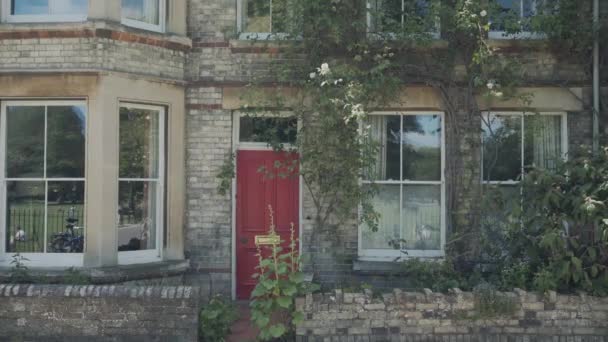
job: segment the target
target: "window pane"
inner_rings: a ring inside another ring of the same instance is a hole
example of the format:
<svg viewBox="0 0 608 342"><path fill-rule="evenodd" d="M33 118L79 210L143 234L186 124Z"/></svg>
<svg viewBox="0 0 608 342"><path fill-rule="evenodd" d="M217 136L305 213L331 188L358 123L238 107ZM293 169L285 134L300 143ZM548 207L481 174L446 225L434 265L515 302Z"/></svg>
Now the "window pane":
<svg viewBox="0 0 608 342"><path fill-rule="evenodd" d="M404 248L411 250L439 250L441 247L441 185L403 185L403 209L402 213L403 219L402 234L401 236L404 241Z"/></svg>
<svg viewBox="0 0 608 342"><path fill-rule="evenodd" d="M290 31L288 26L291 22L289 12L289 4L288 0L272 0L272 32L277 33L285 33Z"/></svg>
<svg viewBox="0 0 608 342"><path fill-rule="evenodd" d="M84 181L73 181L69 182L48 182L47 229L48 253L82 253L84 246L84 215L85 193L84 189L85 185Z"/></svg>
<svg viewBox="0 0 608 342"><path fill-rule="evenodd" d="M122 0L122 17L125 18L142 22L154 25L160 25L159 12L159 0Z"/></svg>
<svg viewBox="0 0 608 342"><path fill-rule="evenodd" d="M395 33L401 31L405 27L409 27L412 32L424 28L426 31L431 32L436 30L436 23L430 17L430 4L428 0L376 0L374 9L372 11L374 28L384 32L391 32Z"/></svg>
<svg viewBox="0 0 608 342"><path fill-rule="evenodd" d="M403 0L377 0L377 8L378 10L376 14L377 18L376 24L378 28L385 32L395 32L400 31L402 26L403 4Z"/></svg>
<svg viewBox="0 0 608 342"><path fill-rule="evenodd" d="M372 202L374 208L380 215L379 223L377 232L373 232L366 226L361 227L363 240L362 245L363 249L395 249L395 242L398 249L400 236L400 185L379 185L379 191Z"/></svg>
<svg viewBox="0 0 608 342"><path fill-rule="evenodd" d="M379 152L374 170L372 170L368 176L369 179L382 180L394 180L398 181L400 178L400 136L401 117L397 115L386 116L376 115L369 116L370 136L379 146Z"/></svg>
<svg viewBox="0 0 608 342"><path fill-rule="evenodd" d="M271 0L243 0L244 4L244 16L245 18L243 28L244 32L271 32Z"/></svg>
<svg viewBox="0 0 608 342"><path fill-rule="evenodd" d="M498 5L503 9L506 11L515 11L519 12L521 4L521 0L497 0Z"/></svg>
<svg viewBox="0 0 608 342"><path fill-rule="evenodd" d="M533 16L536 15L536 8L535 1L541 1L539 0L522 0L523 2L523 17L528 18Z"/></svg>
<svg viewBox="0 0 608 342"><path fill-rule="evenodd" d="M520 184L508 185L503 184L499 185L492 184L484 186L484 192L481 204L481 208L483 213L480 217L483 225L495 231L498 230L507 230L509 223L509 215L515 207L521 203L517 200L521 198L521 189Z"/></svg>
<svg viewBox="0 0 608 342"><path fill-rule="evenodd" d="M52 0L51 5L51 14L59 14L68 15L81 14L86 15L88 11L88 0Z"/></svg>
<svg viewBox="0 0 608 342"><path fill-rule="evenodd" d="M6 128L7 138L6 174L8 178L35 178L44 176L44 150L45 108L42 106L16 106L7 108Z"/></svg>
<svg viewBox="0 0 608 342"><path fill-rule="evenodd" d="M522 116L503 116L491 115L483 118L482 126L483 132L483 179L486 181L501 181L518 180L520 177L522 164L521 155L521 132Z"/></svg>
<svg viewBox="0 0 608 342"><path fill-rule="evenodd" d="M275 118L253 117L240 117L240 142L261 142L265 143L269 142L284 143L295 143L297 132L297 118Z"/></svg>
<svg viewBox="0 0 608 342"><path fill-rule="evenodd" d="M403 155L403 179L415 181L437 181L441 180L441 117L428 115L407 115L403 117L403 132L401 136Z"/></svg>
<svg viewBox="0 0 608 342"><path fill-rule="evenodd" d="M12 15L44 15L49 14L49 0L12 0Z"/></svg>
<svg viewBox="0 0 608 342"><path fill-rule="evenodd" d="M159 160L159 128L160 112L157 110L120 107L120 130L119 174L121 178L154 178L158 177Z"/></svg>
<svg viewBox="0 0 608 342"><path fill-rule="evenodd" d="M509 27L513 26L513 22L517 22L521 16L521 0L498 0L498 12L494 14L490 20L491 22L491 31L505 31L509 25Z"/></svg>
<svg viewBox="0 0 608 342"><path fill-rule="evenodd" d="M157 206L157 185L155 182L121 181L119 186L118 237L118 251L131 251L155 249L156 245L157 219L156 220Z"/></svg>
<svg viewBox="0 0 608 342"><path fill-rule="evenodd" d="M557 164L562 158L563 153L562 149L561 120L561 116L549 115L530 115L525 117L524 125L525 129L524 145L525 147L524 155L525 159L525 165L528 167L535 167L552 170L556 168Z"/></svg>
<svg viewBox="0 0 608 342"><path fill-rule="evenodd" d="M44 252L44 244L45 228L44 224L45 216L45 183L41 181L37 182L21 181L10 181L6 183L7 189L6 225L7 229L6 234L6 240L7 244L6 249L8 253L40 253Z"/></svg>
<svg viewBox="0 0 608 342"><path fill-rule="evenodd" d="M82 106L48 106L47 123L47 177L52 178L84 178L85 174L85 135L86 123L85 118L86 108Z"/></svg>

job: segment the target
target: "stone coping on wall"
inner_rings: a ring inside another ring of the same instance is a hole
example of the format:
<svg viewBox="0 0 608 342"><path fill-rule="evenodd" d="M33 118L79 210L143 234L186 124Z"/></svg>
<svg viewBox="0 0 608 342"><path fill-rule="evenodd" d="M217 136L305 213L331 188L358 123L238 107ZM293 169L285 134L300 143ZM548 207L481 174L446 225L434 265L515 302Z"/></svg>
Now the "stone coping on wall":
<svg viewBox="0 0 608 342"><path fill-rule="evenodd" d="M189 260L178 260L174 261L167 261L143 264L127 265L120 265L108 267L90 268L74 268L74 270L87 277L92 284L107 284L124 282L138 280L153 279L171 277L184 274L189 270L190 266ZM38 281L46 283L60 283L67 274L65 268L28 268L28 274ZM4 267L0 269L0 283L9 281L11 272L11 268Z"/></svg>
<svg viewBox="0 0 608 342"><path fill-rule="evenodd" d="M476 294L453 289L447 294L435 293L427 289L422 292L408 292L396 289L391 293L378 295L369 290L359 293L349 293L338 290L329 293L308 295L296 300L296 308L304 314L304 319L296 328L297 341L341 341L354 336L356 341L372 341L379 336L382 341L414 341L421 336L430 336L442 341L454 339L460 341L485 341L488 336L496 337L499 342L503 337L510 341L542 340L553 341L563 341L555 337L565 337L570 342L572 337L582 338L586 341L608 341L608 298L593 297L584 294L568 295L550 292L545 295L516 289L512 292L492 292L498 296L509 299L513 309L501 315L480 316Z"/></svg>
<svg viewBox="0 0 608 342"><path fill-rule="evenodd" d="M66 297L89 298L141 298L176 299L198 299L200 296L200 288L191 286L132 286L98 285L80 285L14 284L0 284L0 297Z"/></svg>

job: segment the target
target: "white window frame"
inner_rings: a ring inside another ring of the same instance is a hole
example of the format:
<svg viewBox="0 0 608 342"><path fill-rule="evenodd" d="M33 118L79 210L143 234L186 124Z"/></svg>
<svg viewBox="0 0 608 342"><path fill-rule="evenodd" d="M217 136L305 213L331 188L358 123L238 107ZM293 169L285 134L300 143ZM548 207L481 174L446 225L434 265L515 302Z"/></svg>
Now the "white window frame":
<svg viewBox="0 0 608 342"><path fill-rule="evenodd" d="M281 111L277 112L259 112L251 113L235 112L234 118L235 120L234 124L235 128L234 130L235 134L239 134L233 137L234 141L238 143L238 149L243 150L272 150L272 148L268 143L264 142L249 142L240 140L240 125L241 118L245 117L262 118L292 118L297 119L292 112L286 111ZM292 144L288 143L283 143L284 150L290 150L296 147ZM297 126L297 130L301 129L301 123L298 119Z"/></svg>
<svg viewBox="0 0 608 342"><path fill-rule="evenodd" d="M237 29L239 36L239 40L283 40L289 38L289 34L285 32L272 32L272 0L266 0L271 2L270 7L270 32L243 32L244 26L244 21L246 20L246 16L243 12L245 6L244 6L243 2L248 0L237 0Z"/></svg>
<svg viewBox="0 0 608 342"><path fill-rule="evenodd" d="M159 156L158 175L154 178L127 178L119 177L117 186L120 187L120 182L156 182L156 206L157 210L156 215L156 248L148 250L128 251L118 251L118 214L117 212L116 232L116 250L118 254L118 264L123 265L147 263L161 261L163 257L164 246L163 246L165 226L164 217L165 219L165 189L165 157L166 151L165 142L167 117L166 112L166 107L161 105L141 104L128 101L121 101L118 108L129 108L158 111L159 119ZM117 196L116 200L118 204L119 199Z"/></svg>
<svg viewBox="0 0 608 342"><path fill-rule="evenodd" d="M57 15L51 14L53 6L54 0L49 0L49 9L51 13L44 15L12 15L11 0L2 0L1 6L2 21L9 23L33 23L56 22L79 22L86 21L88 17L88 13L80 14L59 14Z"/></svg>
<svg viewBox="0 0 608 342"><path fill-rule="evenodd" d="M490 29L488 33L488 39L500 40L521 39L543 39L544 35L527 31L522 31L515 34L510 34L505 31L500 30L500 31ZM516 1L520 1L520 18L524 19L524 0L513 0ZM539 0L532 0L535 13L537 10L537 4Z"/></svg>
<svg viewBox="0 0 608 342"><path fill-rule="evenodd" d="M366 23L367 30L368 36L372 36L377 33L376 29L373 24L373 19L372 10L374 10L372 2L377 0L367 0ZM436 18L435 23L435 31L424 32L430 35L432 39L441 39L441 23L440 18ZM396 39L396 33L392 32L385 32L391 39ZM405 0L401 0L402 10L403 12L405 9ZM405 21L404 15L402 13L401 18L401 25L404 25Z"/></svg>
<svg viewBox="0 0 608 342"><path fill-rule="evenodd" d="M410 181L402 179L398 181L369 181L361 180L361 184L396 185L440 185L440 191L441 211L440 215L441 223L441 238L439 250L405 250L407 254L402 253L402 249L363 249L363 229L369 229L360 224L358 226L358 252L359 260L366 261L392 261L399 257L403 259L412 258L440 258L445 256L446 230L446 216L447 212L446 199L445 172L445 160L446 156L445 143L445 113L438 111L405 111L401 112L389 111L376 111L368 115L392 115L401 117L401 127L403 124L403 116L420 116L424 115L433 116L439 116L441 119L441 177L439 181ZM400 221L404 215L401 214L403 201L403 195L400 191ZM403 159L403 149L400 147L400 159ZM362 211L359 207L359 217L361 217ZM401 165L399 173L403 172Z"/></svg>
<svg viewBox="0 0 608 342"><path fill-rule="evenodd" d="M482 130L481 139L481 172L480 172L482 184L491 185L516 185L521 182L517 180L500 181L484 180L484 168L483 163L484 159L483 136L483 132L487 127L487 121L490 116L503 116L520 117L521 119L521 167L520 169L522 180L525 176L525 133L525 122L524 117L537 115L548 116L556 116L561 118L561 142L562 156L563 160L567 160L568 150L569 144L568 139L567 112L543 112L537 113L521 111L488 111L482 113L481 126Z"/></svg>
<svg viewBox="0 0 608 342"><path fill-rule="evenodd" d="M166 0L157 0L159 8L159 24L157 25L144 22L138 20L130 19L125 17L121 14L121 22L123 25L144 30L156 32L160 33L164 33L166 28ZM121 0L121 13L123 9Z"/></svg>
<svg viewBox="0 0 608 342"><path fill-rule="evenodd" d="M87 222L86 213L88 204L86 200L86 194L87 170L85 165L85 175L81 178L46 178L46 144L49 142L46 140L48 107L59 106L84 106L87 110L85 117L88 121L88 107L86 101L81 100L65 101L43 100L20 100L16 101L2 101L0 123L1 130L0 149L0 184L0 265L5 266L10 266L11 258L14 253L7 252L6 247L6 215L7 191L6 186L8 181L32 181L45 182L45 214L44 237L44 253L21 253L22 256L28 259L27 265L37 267L81 267L83 264L83 256L86 251L86 247L87 231L86 233ZM35 178L6 178L6 157L7 156L6 145L7 136L6 127L7 107L13 107L16 106L36 106L45 107L45 137L44 160L44 173L43 177ZM82 182L85 186L85 194L83 232L85 240L83 253L45 253L48 246L47 237L47 217L46 213L48 209L48 182L53 182L55 181L73 181ZM85 141L85 161L87 157L88 143ZM87 124L85 124L85 139L88 137L87 130Z"/></svg>

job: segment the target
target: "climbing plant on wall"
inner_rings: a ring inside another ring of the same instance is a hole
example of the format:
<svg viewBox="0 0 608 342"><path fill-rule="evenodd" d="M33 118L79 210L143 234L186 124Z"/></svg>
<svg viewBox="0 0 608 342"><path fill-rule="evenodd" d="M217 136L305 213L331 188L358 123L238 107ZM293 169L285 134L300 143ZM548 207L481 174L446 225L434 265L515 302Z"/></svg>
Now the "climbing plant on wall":
<svg viewBox="0 0 608 342"><path fill-rule="evenodd" d="M294 147L302 155L297 170L302 176L315 208L313 242L317 233L334 229L354 216L359 207L361 220L372 230L377 230L379 217L370 201L377 191L374 186L362 186L360 179L373 169L379 145L370 138L366 118L369 113L380 108L398 107L398 96L406 85L425 85L438 94L445 114L447 202L449 236L447 248L452 256L469 259L481 256L482 221L484 188L480 184L479 159L482 105L498 101L517 100L525 111L533 95L517 91L526 81L525 48L519 53L505 52L500 45L488 39L490 31L500 31L512 36L523 35L542 39L519 42L574 59L571 63L589 71L590 45L596 33L605 27L590 25L590 1L565 0L542 2L531 17L519 9L504 9L497 0L435 0L421 1L310 0L294 2L291 11L305 20L288 26L280 41L267 41L266 44L279 47L269 73L253 82L248 94L244 95L244 111L290 110L302 123ZM273 87L272 95L266 89L270 82ZM558 51L559 45L567 47L567 51Z"/></svg>

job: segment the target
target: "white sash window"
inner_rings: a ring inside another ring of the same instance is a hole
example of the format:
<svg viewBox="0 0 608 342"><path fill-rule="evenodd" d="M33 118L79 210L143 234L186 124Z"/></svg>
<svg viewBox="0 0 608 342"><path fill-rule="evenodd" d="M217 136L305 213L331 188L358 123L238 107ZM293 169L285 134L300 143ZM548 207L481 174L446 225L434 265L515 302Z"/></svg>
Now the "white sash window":
<svg viewBox="0 0 608 342"><path fill-rule="evenodd" d="M445 195L444 172L444 126L442 113L418 113L394 113L370 115L368 124L371 128L371 138L379 144L379 151L374 169L367 172L363 185L375 183L379 190L373 201L374 208L380 215L378 231L373 232L363 223L360 228L359 243L359 254L364 259L373 260L392 259L402 256L421 257L438 257L443 255L445 240Z"/></svg>

